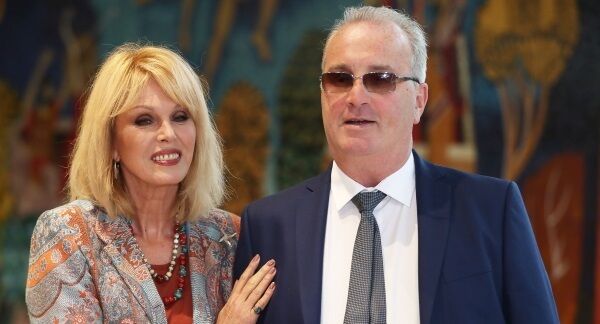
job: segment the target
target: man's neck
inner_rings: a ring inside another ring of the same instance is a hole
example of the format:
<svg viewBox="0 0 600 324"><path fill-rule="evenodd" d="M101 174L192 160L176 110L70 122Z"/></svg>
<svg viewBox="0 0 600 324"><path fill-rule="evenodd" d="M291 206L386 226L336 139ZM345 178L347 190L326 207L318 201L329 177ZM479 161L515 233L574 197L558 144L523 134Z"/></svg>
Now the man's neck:
<svg viewBox="0 0 600 324"><path fill-rule="evenodd" d="M412 153L410 150L401 156L389 156L391 155L372 157L374 156L353 157L339 158L334 160L338 166L344 173L355 181L366 187L375 187L386 178L401 168L406 162Z"/></svg>

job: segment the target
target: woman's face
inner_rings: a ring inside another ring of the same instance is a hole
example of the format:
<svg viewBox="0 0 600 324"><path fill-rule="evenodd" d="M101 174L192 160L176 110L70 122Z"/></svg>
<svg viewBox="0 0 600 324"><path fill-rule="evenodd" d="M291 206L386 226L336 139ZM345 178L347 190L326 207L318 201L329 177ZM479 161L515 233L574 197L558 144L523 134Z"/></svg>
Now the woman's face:
<svg viewBox="0 0 600 324"><path fill-rule="evenodd" d="M115 122L114 146L113 158L120 163L122 175L129 190L147 187L155 188L169 186L177 187L187 174L193 159L196 135L196 127L186 107L181 107L170 99L155 81L151 79L142 91L133 108L117 116Z"/></svg>

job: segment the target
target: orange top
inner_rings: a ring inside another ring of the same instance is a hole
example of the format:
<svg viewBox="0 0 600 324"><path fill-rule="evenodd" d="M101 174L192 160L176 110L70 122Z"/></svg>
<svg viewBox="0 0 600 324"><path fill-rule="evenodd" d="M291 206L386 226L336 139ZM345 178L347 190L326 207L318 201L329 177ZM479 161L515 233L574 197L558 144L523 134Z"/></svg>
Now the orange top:
<svg viewBox="0 0 600 324"><path fill-rule="evenodd" d="M187 273L183 290L183 297L179 300L166 306L166 314L168 323L183 323L181 324L193 323L193 303L191 291L191 281L189 267L186 267ZM161 299L165 297L172 296L177 288L177 284L179 277L179 270L180 266L178 260L173 272L173 276L166 282L158 283L154 281ZM168 264L163 265L152 265L153 269L160 274L166 273L168 269Z"/></svg>

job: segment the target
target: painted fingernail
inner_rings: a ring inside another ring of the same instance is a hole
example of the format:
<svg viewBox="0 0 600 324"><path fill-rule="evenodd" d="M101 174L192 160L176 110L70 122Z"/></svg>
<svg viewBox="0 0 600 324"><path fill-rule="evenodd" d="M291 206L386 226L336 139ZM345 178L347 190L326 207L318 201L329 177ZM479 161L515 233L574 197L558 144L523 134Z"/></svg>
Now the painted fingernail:
<svg viewBox="0 0 600 324"><path fill-rule="evenodd" d="M268 261L267 264L269 266L271 266L275 265L275 260L272 259Z"/></svg>
<svg viewBox="0 0 600 324"><path fill-rule="evenodd" d="M271 282L271 283L268 288L268 289L272 290L275 289L275 282Z"/></svg>
<svg viewBox="0 0 600 324"><path fill-rule="evenodd" d="M252 262L258 262L260 258L259 254L256 254L252 260Z"/></svg>

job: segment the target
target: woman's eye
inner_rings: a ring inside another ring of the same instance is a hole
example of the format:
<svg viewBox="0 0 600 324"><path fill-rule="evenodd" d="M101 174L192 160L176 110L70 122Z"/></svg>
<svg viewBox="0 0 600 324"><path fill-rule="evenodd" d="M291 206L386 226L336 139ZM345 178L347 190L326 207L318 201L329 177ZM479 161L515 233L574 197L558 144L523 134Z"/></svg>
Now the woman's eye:
<svg viewBox="0 0 600 324"><path fill-rule="evenodd" d="M173 117L173 121L178 122L184 122L188 120L189 118L188 114L184 112L177 112Z"/></svg>
<svg viewBox="0 0 600 324"><path fill-rule="evenodd" d="M152 123L152 119L150 117L146 116L140 116L135 120L135 124L138 126L146 126L151 124Z"/></svg>

